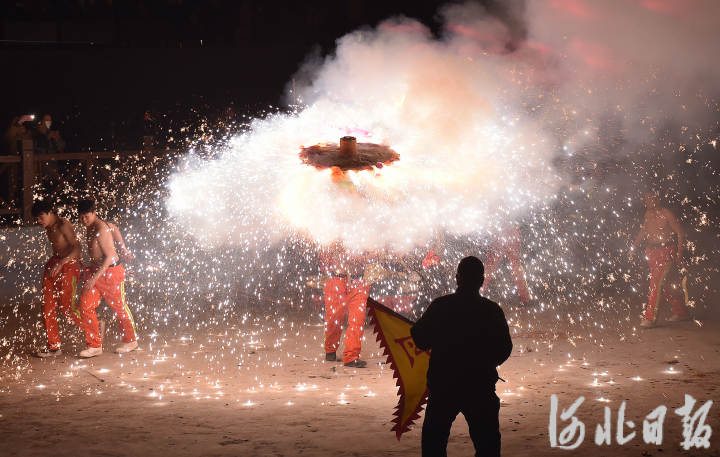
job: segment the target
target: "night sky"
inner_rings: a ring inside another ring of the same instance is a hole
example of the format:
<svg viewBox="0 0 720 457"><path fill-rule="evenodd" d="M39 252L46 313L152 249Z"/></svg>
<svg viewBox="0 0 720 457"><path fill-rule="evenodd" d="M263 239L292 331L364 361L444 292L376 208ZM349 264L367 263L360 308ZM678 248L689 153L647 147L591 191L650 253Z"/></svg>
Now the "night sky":
<svg viewBox="0 0 720 457"><path fill-rule="evenodd" d="M417 2L413 1L369 2L360 0L299 2L286 0L256 1L94 1L48 1L18 1L5 3L0 14L7 18L0 26L0 59L15 71L1 71L0 82L6 88L1 117L6 126L13 115L52 113L68 143L68 150L101 149L136 149L142 126L142 114L147 108L166 123L190 123L212 119L226 107L232 106L238 114L257 114L272 105L286 105L285 90L305 59L332 54L336 38L364 26L372 26L389 17L401 15L418 19L439 33L438 7L449 3L437 1ZM515 24L500 2L484 1L489 11ZM515 25L517 35L522 37L522 28Z"/></svg>

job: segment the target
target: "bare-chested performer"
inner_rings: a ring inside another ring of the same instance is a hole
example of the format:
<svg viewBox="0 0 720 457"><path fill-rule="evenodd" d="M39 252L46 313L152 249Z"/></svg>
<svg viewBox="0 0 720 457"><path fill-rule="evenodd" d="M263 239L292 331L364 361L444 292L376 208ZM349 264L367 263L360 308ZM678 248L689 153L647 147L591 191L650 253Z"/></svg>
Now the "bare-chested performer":
<svg viewBox="0 0 720 457"><path fill-rule="evenodd" d="M84 270L84 283L80 300L80 307L82 314L82 327L85 332L88 348L79 354L83 357L93 357L102 353L102 335L99 331L99 327L95 308L99 305L100 299L104 298L116 315L122 332L123 343L115 349L117 353L125 353L135 350L138 346L135 326L131 312L126 302L124 284L125 272L115 248L112 230L109 224L97 217L95 204L94 200L83 200L78 203L78 212L81 223L86 227L86 237L90 264Z"/></svg>
<svg viewBox="0 0 720 457"><path fill-rule="evenodd" d="M53 253L46 265L43 277L43 294L44 304L43 308L47 335L47 348L37 353L37 357L49 357L61 354L61 343L58 324L58 305L64 314L80 327L81 311L77 308L78 288L81 270L79 259L81 252L81 247L71 222L55 214L52 205L46 201L38 201L33 204L32 215L39 225L45 228Z"/></svg>
<svg viewBox="0 0 720 457"><path fill-rule="evenodd" d="M655 327L658 306L662 295L672 306L674 315L668 320L673 321L689 319L689 314L681 295L680 290L665 284L673 267L682 261L685 239L684 231L675 215L668 209L661 206L659 196L653 192L649 192L644 195L646 210L643 223L639 232L632 243L631 258L640 243L646 240L646 247L645 251L651 274L648 302L644 311L641 327Z"/></svg>

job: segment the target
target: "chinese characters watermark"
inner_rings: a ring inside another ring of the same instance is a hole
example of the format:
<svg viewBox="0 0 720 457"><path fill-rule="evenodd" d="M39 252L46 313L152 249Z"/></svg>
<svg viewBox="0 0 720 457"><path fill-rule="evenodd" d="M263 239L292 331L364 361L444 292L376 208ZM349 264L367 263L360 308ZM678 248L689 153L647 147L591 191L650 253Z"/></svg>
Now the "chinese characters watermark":
<svg viewBox="0 0 720 457"><path fill-rule="evenodd" d="M557 395L551 394L551 401L549 427L548 426L550 446L570 450L578 448L582 443L585 437L585 424L575 415L586 398L580 396L566 409L562 409L559 416L559 420L563 422L570 421L558 434L558 414L559 404ZM677 415L682 417L683 433L683 441L679 444L686 450L693 448L709 448L712 429L706 422L707 417L713 401L709 400L692 412L697 401L691 396L686 393L684 405L673 412ZM661 405L649 412L643 421L642 430L643 439L646 444L661 445L663 440L663 426L668 407ZM635 423L625 419L626 402L624 400L619 407L614 425L615 432L614 436L617 444L623 445L636 438ZM607 406L604 409L604 422L596 426L594 437L595 444L599 446L611 444L613 436L613 425L611 408Z"/></svg>

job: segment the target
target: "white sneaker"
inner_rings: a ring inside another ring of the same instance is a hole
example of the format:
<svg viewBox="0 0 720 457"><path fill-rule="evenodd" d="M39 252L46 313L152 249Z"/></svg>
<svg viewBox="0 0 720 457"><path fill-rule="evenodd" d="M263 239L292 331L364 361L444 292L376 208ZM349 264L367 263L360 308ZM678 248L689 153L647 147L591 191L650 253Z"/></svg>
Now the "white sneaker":
<svg viewBox="0 0 720 457"><path fill-rule="evenodd" d="M42 351L37 352L35 355L40 358L43 358L54 357L62 354L62 350L59 348L55 350L50 349L46 349Z"/></svg>
<svg viewBox="0 0 720 457"><path fill-rule="evenodd" d="M84 350L79 353L79 356L83 358L90 358L102 354L102 347L98 347L96 348L92 347L88 347L88 348Z"/></svg>
<svg viewBox="0 0 720 457"><path fill-rule="evenodd" d="M121 344L117 347L115 352L119 354L127 353L137 349L138 348L138 344L137 340L130 342Z"/></svg>
<svg viewBox="0 0 720 457"><path fill-rule="evenodd" d="M654 328L655 326L655 322L650 320L644 320L646 319L642 320L639 326L643 328Z"/></svg>

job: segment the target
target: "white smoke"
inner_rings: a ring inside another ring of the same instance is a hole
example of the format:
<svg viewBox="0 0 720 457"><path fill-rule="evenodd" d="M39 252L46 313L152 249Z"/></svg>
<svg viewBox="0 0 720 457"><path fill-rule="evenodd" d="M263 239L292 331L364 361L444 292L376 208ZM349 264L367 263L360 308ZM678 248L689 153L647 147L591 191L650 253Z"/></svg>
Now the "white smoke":
<svg viewBox="0 0 720 457"><path fill-rule="evenodd" d="M549 2L533 0L527 3L525 15L528 36L523 48L535 51L535 58L543 62L543 76L567 115L584 124L574 134L584 134L585 128L595 131L602 127L602 122L608 115L622 122L621 130L625 139L638 143L653 142L657 134L656 129L666 122L679 125L697 124L708 121L708 100L718 95L720 71L720 63L715 55L720 36L717 20L720 16L720 3L712 0L623 0L594 1L584 0L556 0Z"/></svg>
<svg viewBox="0 0 720 457"><path fill-rule="evenodd" d="M396 19L341 37L334 53L315 70L311 84L299 90L306 106L295 115L276 115L254 121L249 132L236 138L231 149L216 160L189 167L172 178L169 211L195 236L206 243L252 246L298 234L323 245L339 239L349 248L360 250L387 248L406 250L426 243L440 232L471 233L489 228L553 198L563 181L552 165L562 144L578 147L595 139L601 120L610 115L631 123L639 137L648 133L643 120L661 110L687 110L687 104L678 100L678 90L686 94L699 82L717 79L718 68L710 53L718 38L710 10L717 19L718 3L709 2L556 0L551 2L532 1L522 7L527 38L518 42L517 33L473 3L443 9L446 25L442 39L435 39L424 25L410 19ZM299 147L337 140L349 132L363 141L387 144L400 154L401 160L376 172L349 173L356 191L332 183L328 173L300 164Z"/></svg>

